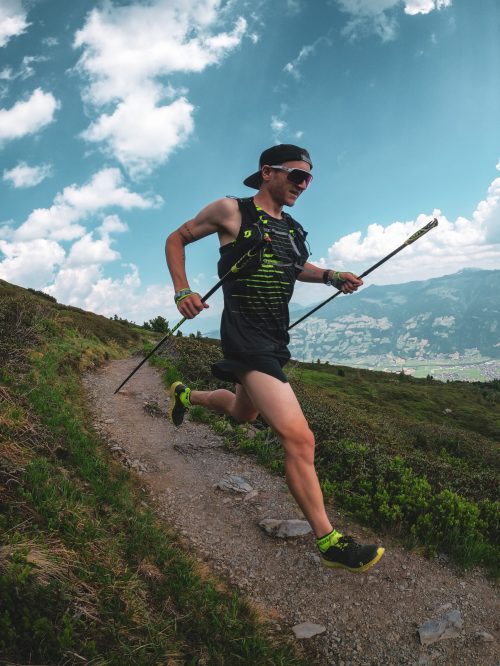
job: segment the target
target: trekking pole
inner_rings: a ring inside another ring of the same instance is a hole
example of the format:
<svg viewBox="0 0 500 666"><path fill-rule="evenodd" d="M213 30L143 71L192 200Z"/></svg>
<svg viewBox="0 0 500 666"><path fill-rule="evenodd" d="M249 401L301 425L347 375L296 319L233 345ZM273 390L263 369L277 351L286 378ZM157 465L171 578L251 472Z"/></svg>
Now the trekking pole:
<svg viewBox="0 0 500 666"><path fill-rule="evenodd" d="M417 240L422 236L432 229L438 226L438 220L435 218L412 235L400 246L367 270L358 277L362 279L402 250L403 249ZM293 328L339 295L343 293L340 289L338 291L303 316L298 320L289 326L288 330Z"/></svg>
<svg viewBox="0 0 500 666"><path fill-rule="evenodd" d="M226 280L239 272L255 255L264 245L264 244L270 240L266 234L254 247L249 250L236 261L227 272L205 295L201 297L202 304L215 293ZM124 380L114 392L115 395L142 366L163 344L169 338L175 333L186 320L184 316L156 345Z"/></svg>

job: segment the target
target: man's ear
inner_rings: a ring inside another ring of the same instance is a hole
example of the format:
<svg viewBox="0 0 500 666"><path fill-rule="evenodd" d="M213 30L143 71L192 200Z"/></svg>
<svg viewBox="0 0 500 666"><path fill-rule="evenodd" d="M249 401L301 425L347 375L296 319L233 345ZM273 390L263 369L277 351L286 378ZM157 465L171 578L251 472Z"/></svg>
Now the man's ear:
<svg viewBox="0 0 500 666"><path fill-rule="evenodd" d="M264 181L269 181L271 176L272 170L270 166L264 165L261 170L262 177Z"/></svg>

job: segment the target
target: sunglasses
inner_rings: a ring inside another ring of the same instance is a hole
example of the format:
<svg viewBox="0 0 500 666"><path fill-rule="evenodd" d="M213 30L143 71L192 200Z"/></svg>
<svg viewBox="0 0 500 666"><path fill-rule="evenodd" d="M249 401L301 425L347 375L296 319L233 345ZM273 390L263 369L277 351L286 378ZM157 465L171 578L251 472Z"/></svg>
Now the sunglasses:
<svg viewBox="0 0 500 666"><path fill-rule="evenodd" d="M301 184L305 182L305 188L307 188L313 178L312 174L308 171L302 169L296 168L290 168L280 165L271 165L270 168L287 172L287 180L297 185Z"/></svg>

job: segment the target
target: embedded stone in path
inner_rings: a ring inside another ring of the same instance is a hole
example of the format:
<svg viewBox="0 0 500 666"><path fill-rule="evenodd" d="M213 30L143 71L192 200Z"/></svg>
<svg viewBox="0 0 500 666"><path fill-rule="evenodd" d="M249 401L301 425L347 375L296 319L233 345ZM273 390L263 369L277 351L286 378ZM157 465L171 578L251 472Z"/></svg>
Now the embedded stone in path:
<svg viewBox="0 0 500 666"><path fill-rule="evenodd" d="M250 493L253 489L246 479L240 476L230 474L225 477L214 486L221 490L227 491L231 491L239 493Z"/></svg>
<svg viewBox="0 0 500 666"><path fill-rule="evenodd" d="M451 610L439 619L429 620L419 627L418 632L420 636L421 645L428 645L443 639L454 638L458 636L463 625L463 621L459 610Z"/></svg>
<svg viewBox="0 0 500 666"><path fill-rule="evenodd" d="M314 636L322 633L326 631L326 627L322 625L309 622L306 622L299 624L292 627L292 630L298 639L310 638Z"/></svg>
<svg viewBox="0 0 500 666"><path fill-rule="evenodd" d="M274 519L269 518L261 521L259 525L265 532L272 536L280 538L293 538L303 536L311 532L312 530L310 524L306 521L295 519L286 520Z"/></svg>

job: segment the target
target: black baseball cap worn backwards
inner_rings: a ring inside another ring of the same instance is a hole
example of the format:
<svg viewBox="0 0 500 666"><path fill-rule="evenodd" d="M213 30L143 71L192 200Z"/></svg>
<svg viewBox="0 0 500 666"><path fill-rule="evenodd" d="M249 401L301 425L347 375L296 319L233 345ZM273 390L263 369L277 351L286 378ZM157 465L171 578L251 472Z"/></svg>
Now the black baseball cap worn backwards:
<svg viewBox="0 0 500 666"><path fill-rule="evenodd" d="M255 189L259 189L262 183L262 177L261 170L264 165L280 165L285 162L292 161L303 161L310 165L311 169L313 165L308 151L304 148L299 147L291 144L279 144L263 151L260 157L259 164L259 170L248 177L243 181L244 185Z"/></svg>

